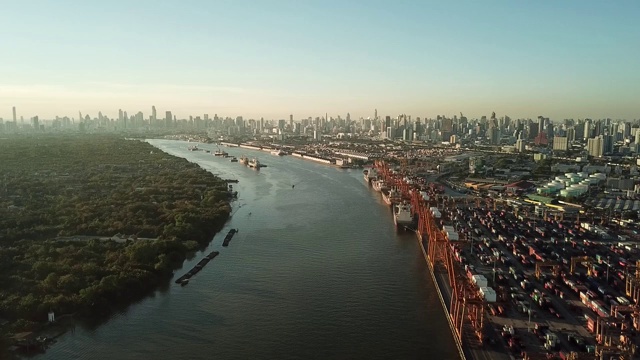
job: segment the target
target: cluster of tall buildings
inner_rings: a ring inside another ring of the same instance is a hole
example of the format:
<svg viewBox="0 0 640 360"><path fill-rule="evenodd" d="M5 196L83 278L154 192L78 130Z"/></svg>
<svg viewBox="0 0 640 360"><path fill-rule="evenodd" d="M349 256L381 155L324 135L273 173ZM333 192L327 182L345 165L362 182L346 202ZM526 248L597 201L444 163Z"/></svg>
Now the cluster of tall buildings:
<svg viewBox="0 0 640 360"><path fill-rule="evenodd" d="M16 107L12 109L12 121L0 121L0 132L31 131L44 131L49 128L57 130L104 131L116 131L162 129L180 129L213 130L226 135L243 135L274 134L280 137L291 136L307 136L318 140L324 134L347 134L355 136L393 140L456 143L510 147L513 151L522 152L533 146L558 152L580 149L586 150L590 156L599 157L611 154L639 153L640 147L640 131L637 123L607 119L594 120L590 119L577 120L567 119L560 122L553 122L548 117L540 116L535 119L512 119L508 116L497 117L495 113L475 119L469 119L461 113L451 117L439 115L434 118L422 118L404 114L380 117L376 108L373 113L373 117L352 119L351 115L330 117L326 113L322 116L294 119L293 114L286 119L273 120L257 119L244 119L241 115L234 118L204 115L179 119L170 111L159 117L156 107L152 105L151 114L147 117L140 111L130 114L120 108L117 118L110 118L99 112L96 118L79 113L77 119L63 117L42 121L36 116L26 125L22 116L18 124Z"/></svg>

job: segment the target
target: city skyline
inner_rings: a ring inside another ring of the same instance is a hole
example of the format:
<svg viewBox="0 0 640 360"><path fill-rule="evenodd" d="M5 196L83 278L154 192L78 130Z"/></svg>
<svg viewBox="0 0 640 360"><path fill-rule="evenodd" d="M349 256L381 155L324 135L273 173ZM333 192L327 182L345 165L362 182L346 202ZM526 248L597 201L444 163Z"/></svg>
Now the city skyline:
<svg viewBox="0 0 640 360"><path fill-rule="evenodd" d="M6 28L5 58L0 66L0 118L11 119L13 105L25 119L38 115L44 119L77 114L117 114L118 109L149 114L152 105L182 117L204 113L253 118L287 119L292 112L296 118L351 113L352 118L371 117L377 107L379 116L405 113L420 117L451 116L462 113L473 119L494 112L514 118L534 118L541 114L557 121L566 118L607 118L632 120L640 118L635 98L640 91L640 73L637 68L639 30L632 21L640 14L640 5L632 1L609 3L589 1L518 3L505 1L448 3L407 1L399 4L380 2L298 2L280 1L261 4L238 1L214 3L193 1L188 8L179 4L117 1L108 3L17 2L6 5L0 17Z"/></svg>

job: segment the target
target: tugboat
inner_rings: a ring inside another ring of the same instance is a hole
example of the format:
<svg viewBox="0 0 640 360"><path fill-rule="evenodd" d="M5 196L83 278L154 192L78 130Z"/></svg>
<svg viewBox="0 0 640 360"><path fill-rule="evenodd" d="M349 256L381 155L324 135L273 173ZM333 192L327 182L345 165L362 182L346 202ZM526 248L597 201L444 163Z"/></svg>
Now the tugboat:
<svg viewBox="0 0 640 360"><path fill-rule="evenodd" d="M230 162L238 162L238 159L235 157L231 157Z"/></svg>
<svg viewBox="0 0 640 360"><path fill-rule="evenodd" d="M261 165L257 158L251 158L253 159L249 160L248 165L250 168L258 169L262 166Z"/></svg>

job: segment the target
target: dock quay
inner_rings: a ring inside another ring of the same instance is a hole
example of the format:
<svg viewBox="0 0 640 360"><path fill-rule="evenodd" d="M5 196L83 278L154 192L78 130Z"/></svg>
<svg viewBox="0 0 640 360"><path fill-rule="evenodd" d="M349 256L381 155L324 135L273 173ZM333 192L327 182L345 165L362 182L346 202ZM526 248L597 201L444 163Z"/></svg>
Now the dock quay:
<svg viewBox="0 0 640 360"><path fill-rule="evenodd" d="M637 346L640 342L640 253L635 244L615 240L604 241L599 232L591 231L589 221L534 215L534 205L516 198L484 197L447 193L437 180L391 168L383 159L374 163L374 179L398 190L402 197L400 201L411 206L411 211L418 224L416 232L418 241L461 359L516 359L520 360L553 359L637 359Z"/></svg>
<svg viewBox="0 0 640 360"><path fill-rule="evenodd" d="M219 255L219 251L213 251L202 259L189 271L175 280L175 284L182 284L189 280L192 277L202 270L205 265Z"/></svg>
<svg viewBox="0 0 640 360"><path fill-rule="evenodd" d="M223 247L227 247L229 244L234 235L238 232L238 229L230 229L226 236L225 237L222 245Z"/></svg>

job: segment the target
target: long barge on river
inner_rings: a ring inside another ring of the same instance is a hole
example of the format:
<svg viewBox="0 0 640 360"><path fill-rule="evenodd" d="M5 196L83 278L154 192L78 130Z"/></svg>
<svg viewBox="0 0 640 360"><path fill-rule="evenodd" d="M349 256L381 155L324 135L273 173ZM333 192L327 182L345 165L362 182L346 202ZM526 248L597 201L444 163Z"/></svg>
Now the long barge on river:
<svg viewBox="0 0 640 360"><path fill-rule="evenodd" d="M189 271L175 280L175 283L178 284L186 285L192 277L201 271L204 267L209 262L219 255L219 251L212 251L206 256L202 259Z"/></svg>
<svg viewBox="0 0 640 360"><path fill-rule="evenodd" d="M238 232L238 229L230 229L226 236L225 237L222 245L223 247L227 247L229 244L234 235Z"/></svg>

